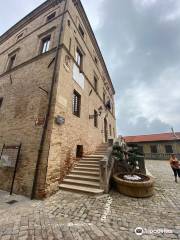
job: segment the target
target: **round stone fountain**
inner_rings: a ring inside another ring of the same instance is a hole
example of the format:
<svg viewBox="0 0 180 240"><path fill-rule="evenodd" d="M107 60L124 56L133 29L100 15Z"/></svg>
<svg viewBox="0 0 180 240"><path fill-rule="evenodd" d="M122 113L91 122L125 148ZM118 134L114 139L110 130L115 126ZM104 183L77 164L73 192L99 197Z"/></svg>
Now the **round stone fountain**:
<svg viewBox="0 0 180 240"><path fill-rule="evenodd" d="M154 179L151 177L146 175L140 174L135 174L131 175L127 173L118 173L113 175L113 178L116 184L117 190L121 193L125 195L133 197L142 198L149 197L153 195L153 193Z"/></svg>

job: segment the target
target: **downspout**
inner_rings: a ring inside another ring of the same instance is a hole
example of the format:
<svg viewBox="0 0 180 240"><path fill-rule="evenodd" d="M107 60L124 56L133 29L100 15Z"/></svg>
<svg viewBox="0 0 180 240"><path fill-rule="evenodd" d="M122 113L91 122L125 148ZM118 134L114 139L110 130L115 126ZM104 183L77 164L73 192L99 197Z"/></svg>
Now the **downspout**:
<svg viewBox="0 0 180 240"><path fill-rule="evenodd" d="M64 19L65 15L65 12L67 4L67 0L63 0L65 1L63 12L63 15L61 23L58 37L57 48L55 57L55 61L54 66L52 80L51 86L49 99L47 112L46 115L45 121L42 134L40 143L40 147L38 151L38 154L36 164L35 172L33 182L32 190L31 195L31 199L33 199L35 195L36 190L38 173L40 162L41 157L45 140L46 136L46 133L48 125L50 115L53 96L54 87L56 79L56 73L58 61L59 55L59 45L60 45L63 28Z"/></svg>

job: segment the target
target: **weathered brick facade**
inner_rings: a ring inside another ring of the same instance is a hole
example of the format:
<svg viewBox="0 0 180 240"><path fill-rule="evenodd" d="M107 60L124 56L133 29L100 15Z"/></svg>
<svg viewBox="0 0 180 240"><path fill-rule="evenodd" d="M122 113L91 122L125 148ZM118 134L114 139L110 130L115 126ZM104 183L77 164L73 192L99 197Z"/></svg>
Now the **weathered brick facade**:
<svg viewBox="0 0 180 240"><path fill-rule="evenodd" d="M14 192L31 196L33 188L35 195L41 197L46 196L57 190L59 182L64 178L76 159L76 153L77 145L82 145L84 154L89 153L94 151L96 147L110 138L115 138L116 134L116 129L114 105L114 90L104 62L91 28L80 1L65 0L61 1L51 1L49 0L37 8L0 37L0 96L3 100L0 109L0 150L4 144L9 145L16 145L22 142L22 148L14 185ZM5 167L0 167L0 188L9 191L12 179L13 168ZM81 95L80 117L75 116L72 112L73 96L74 89ZM77 48L80 49L82 56L82 64L80 72L76 59L76 54ZM50 37L50 44L47 52L42 53L42 46L44 39ZM94 127L94 109L99 113L101 108L101 114L98 118L98 126ZM57 116L64 117L65 123L58 125L55 120ZM110 100L111 109L107 109L107 102ZM94 78L97 79L97 91L95 88ZM9 67L11 62L14 55L13 66ZM104 126L107 125L106 132Z"/></svg>

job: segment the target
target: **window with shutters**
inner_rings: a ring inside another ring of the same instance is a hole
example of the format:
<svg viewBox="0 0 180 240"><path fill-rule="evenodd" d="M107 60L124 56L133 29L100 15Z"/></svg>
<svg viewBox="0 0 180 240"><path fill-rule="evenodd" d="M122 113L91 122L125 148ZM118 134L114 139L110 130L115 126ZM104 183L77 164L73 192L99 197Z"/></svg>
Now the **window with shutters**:
<svg viewBox="0 0 180 240"><path fill-rule="evenodd" d="M152 153L157 153L157 146L156 145L152 145L150 146L151 152Z"/></svg>
<svg viewBox="0 0 180 240"><path fill-rule="evenodd" d="M41 49L41 53L44 53L49 51L50 46L50 42L51 36L50 35L42 39Z"/></svg>
<svg viewBox="0 0 180 240"><path fill-rule="evenodd" d="M83 63L83 55L79 48L77 46L76 53L76 62L80 69L80 71L82 71Z"/></svg>
<svg viewBox="0 0 180 240"><path fill-rule="evenodd" d="M166 153L173 153L173 150L172 145L165 145L165 149Z"/></svg>
<svg viewBox="0 0 180 240"><path fill-rule="evenodd" d="M78 117L80 117L81 103L81 96L78 92L74 90L73 95L73 114Z"/></svg>
<svg viewBox="0 0 180 240"><path fill-rule="evenodd" d="M97 129L98 125L98 114L96 110L94 110L94 127L96 127Z"/></svg>

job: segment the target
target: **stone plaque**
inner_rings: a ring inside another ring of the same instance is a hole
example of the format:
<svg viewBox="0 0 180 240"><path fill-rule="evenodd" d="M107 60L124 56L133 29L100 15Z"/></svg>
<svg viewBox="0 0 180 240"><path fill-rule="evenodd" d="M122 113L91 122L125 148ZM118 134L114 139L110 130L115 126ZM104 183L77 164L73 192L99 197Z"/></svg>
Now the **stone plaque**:
<svg viewBox="0 0 180 240"><path fill-rule="evenodd" d="M4 147L2 153L1 157L0 158L0 167L7 167L14 168L16 163L19 147L17 146L7 146L9 147Z"/></svg>

